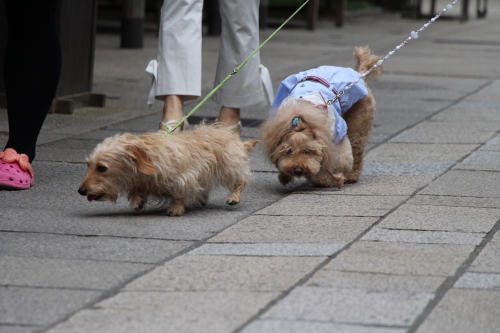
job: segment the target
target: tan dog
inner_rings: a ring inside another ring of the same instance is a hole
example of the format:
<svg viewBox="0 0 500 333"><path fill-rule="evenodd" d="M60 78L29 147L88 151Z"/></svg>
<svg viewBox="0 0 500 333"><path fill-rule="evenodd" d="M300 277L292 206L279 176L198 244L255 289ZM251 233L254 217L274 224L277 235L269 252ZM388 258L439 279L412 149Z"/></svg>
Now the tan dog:
<svg viewBox="0 0 500 333"><path fill-rule="evenodd" d="M279 107L271 112L271 118L264 123L262 129L262 137L264 141L264 149L269 159L279 170L279 181L283 185L293 182L294 178L303 176L316 186L323 187L342 187L345 181L349 183L356 183L362 171L364 152L372 127L375 108L375 101L369 88L361 80L360 85L366 88L364 97L357 101L347 110L341 116L347 125L347 134L335 144L335 135L326 104L317 104L296 95L283 100ZM373 55L368 47L355 48L354 55L357 60L356 70L360 73L364 73L382 58ZM308 77L298 81L293 88L289 88L286 92L292 94L296 86L303 87L306 80L313 81L311 87L316 88L325 85L332 91L332 85L317 76ZM365 78L375 80L382 74L382 67L380 65ZM317 100L325 101L327 98L316 92L311 92L311 95L320 96ZM324 68L331 68L338 72L345 69L337 67L324 66ZM286 79L293 84L298 79L290 77ZM297 74L294 77L307 74L313 70ZM351 69L347 69L353 75L360 76Z"/></svg>
<svg viewBox="0 0 500 333"><path fill-rule="evenodd" d="M241 193L252 176L248 164L248 154L259 140L241 142L234 132L222 127L201 125L192 131L183 131L167 137L165 133L148 133L140 135L128 134L117 135L106 139L95 148L88 158L88 173L78 191L82 195L86 196L89 201L97 200L102 201L106 200L115 201L121 193L127 196L133 209L137 211L142 209L149 198L153 198L159 203L171 202L166 214L173 216L179 216L184 214L186 206L206 205L210 190L216 185L221 185L232 191L225 203L235 205L241 201Z"/></svg>

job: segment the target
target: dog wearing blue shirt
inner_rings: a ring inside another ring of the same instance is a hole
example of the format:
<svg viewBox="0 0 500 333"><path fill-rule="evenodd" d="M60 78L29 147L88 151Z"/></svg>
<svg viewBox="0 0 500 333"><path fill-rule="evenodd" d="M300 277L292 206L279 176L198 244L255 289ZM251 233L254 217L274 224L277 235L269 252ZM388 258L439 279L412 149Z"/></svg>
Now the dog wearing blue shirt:
<svg viewBox="0 0 500 333"><path fill-rule="evenodd" d="M279 170L278 178L282 185L287 185L297 178L304 177L317 187L336 187L340 189L344 183L356 183L362 171L364 151L372 129L375 106L375 101L371 92L361 75L378 63L381 57L374 55L368 46L354 48L354 56L357 61L356 69L330 66L322 66L289 76L279 85L268 120L262 125L262 136L265 152L269 159ZM383 67L379 64L363 78L374 81L382 75ZM351 84L345 94L340 93Z"/></svg>

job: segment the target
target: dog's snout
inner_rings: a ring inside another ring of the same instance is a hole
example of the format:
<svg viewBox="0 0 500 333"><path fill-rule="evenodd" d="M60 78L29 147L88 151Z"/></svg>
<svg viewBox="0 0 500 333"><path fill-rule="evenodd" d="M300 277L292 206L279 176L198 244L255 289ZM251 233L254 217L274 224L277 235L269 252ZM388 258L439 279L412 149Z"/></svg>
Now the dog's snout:
<svg viewBox="0 0 500 333"><path fill-rule="evenodd" d="M303 169L300 167L295 167L294 166L293 171L296 176L301 176L303 172Z"/></svg>
<svg viewBox="0 0 500 333"><path fill-rule="evenodd" d="M78 189L78 193L83 196L87 195L87 189L83 187L81 187Z"/></svg>

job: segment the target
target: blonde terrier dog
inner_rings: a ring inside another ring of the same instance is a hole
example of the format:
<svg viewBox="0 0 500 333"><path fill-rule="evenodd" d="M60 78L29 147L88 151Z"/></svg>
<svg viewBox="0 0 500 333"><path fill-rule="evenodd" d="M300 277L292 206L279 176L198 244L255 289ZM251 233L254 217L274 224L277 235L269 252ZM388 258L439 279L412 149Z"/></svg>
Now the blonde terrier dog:
<svg viewBox="0 0 500 333"><path fill-rule="evenodd" d="M262 136L264 143L264 150L269 159L279 170L279 181L283 185L293 182L294 178L304 177L314 185L320 187L342 187L344 183L356 183L362 171L364 152L372 127L375 108L375 101L369 88L359 74L364 73L379 61L380 57L372 54L370 48L366 47L355 47L354 55L357 60L356 73L354 69L330 66L322 66L292 75L285 79L278 88L269 118L262 126ZM384 71L380 65L364 78L375 81ZM347 93L340 94L349 83L354 83ZM341 95L337 101L328 103Z"/></svg>
<svg viewBox="0 0 500 333"><path fill-rule="evenodd" d="M149 133L138 135L127 133L108 138L98 145L88 158L88 173L77 192L87 197L88 201L116 201L119 195L127 195L133 209L137 211L141 210L150 197L160 204L171 202L167 212L168 216L182 216L186 207L205 205L209 198L209 193L214 186L219 185L226 187L232 192L225 202L230 205L238 204L241 200L241 194L251 177L251 172L248 166L248 153L252 151L258 140L241 141L234 132L221 126L214 125L210 126L201 125L192 131L182 131L166 137L165 133Z"/></svg>

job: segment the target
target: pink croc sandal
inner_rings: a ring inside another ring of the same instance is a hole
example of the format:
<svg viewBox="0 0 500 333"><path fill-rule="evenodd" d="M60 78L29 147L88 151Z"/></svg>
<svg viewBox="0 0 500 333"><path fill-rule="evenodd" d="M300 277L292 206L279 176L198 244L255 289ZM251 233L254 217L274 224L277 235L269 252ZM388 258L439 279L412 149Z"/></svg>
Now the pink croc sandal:
<svg viewBox="0 0 500 333"><path fill-rule="evenodd" d="M0 189L18 190L27 189L34 185L34 172L27 155L23 154L18 154L13 148L7 148L4 152L0 152Z"/></svg>

